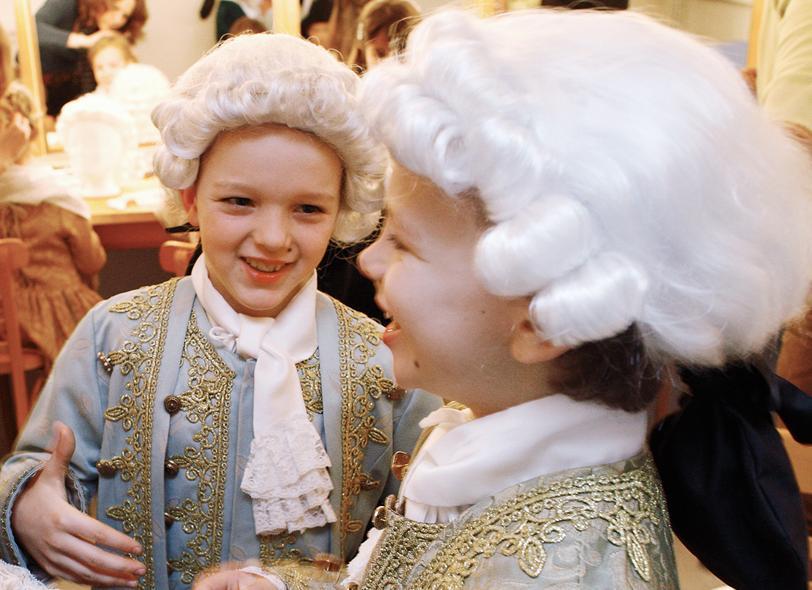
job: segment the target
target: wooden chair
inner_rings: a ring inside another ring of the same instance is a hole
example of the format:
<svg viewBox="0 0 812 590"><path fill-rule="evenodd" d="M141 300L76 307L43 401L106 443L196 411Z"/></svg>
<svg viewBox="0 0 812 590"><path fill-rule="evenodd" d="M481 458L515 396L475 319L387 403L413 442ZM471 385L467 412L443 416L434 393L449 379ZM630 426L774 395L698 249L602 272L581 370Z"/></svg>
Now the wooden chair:
<svg viewBox="0 0 812 590"><path fill-rule="evenodd" d="M189 262L194 252L196 246L194 243L175 240L167 240L160 245L159 252L159 262L161 269L176 276L184 276Z"/></svg>
<svg viewBox="0 0 812 590"><path fill-rule="evenodd" d="M12 238L0 239L0 301L3 313L2 322L6 328L0 334L4 333L5 340L0 340L0 375L10 375L16 422L18 431L23 427L34 398L41 383L41 378L29 394L27 388L25 372L45 369L45 361L39 350L23 347L16 302L14 295L14 272L28 262L28 248L21 240Z"/></svg>

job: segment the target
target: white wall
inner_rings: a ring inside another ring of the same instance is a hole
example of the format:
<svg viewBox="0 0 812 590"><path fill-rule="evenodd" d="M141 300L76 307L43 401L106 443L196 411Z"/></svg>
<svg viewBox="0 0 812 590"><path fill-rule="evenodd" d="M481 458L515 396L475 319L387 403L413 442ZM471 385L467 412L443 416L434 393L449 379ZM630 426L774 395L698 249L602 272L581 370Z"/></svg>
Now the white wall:
<svg viewBox="0 0 812 590"><path fill-rule="evenodd" d="M144 36L135 48L139 61L157 66L172 81L209 49L213 46L215 38L215 27L214 12L205 20L200 20L199 11L202 0L147 0L149 15L144 31Z"/></svg>
<svg viewBox="0 0 812 590"><path fill-rule="evenodd" d="M676 27L719 42L741 41L748 39L752 7L752 0L630 0L630 8L641 11L653 16L658 16Z"/></svg>

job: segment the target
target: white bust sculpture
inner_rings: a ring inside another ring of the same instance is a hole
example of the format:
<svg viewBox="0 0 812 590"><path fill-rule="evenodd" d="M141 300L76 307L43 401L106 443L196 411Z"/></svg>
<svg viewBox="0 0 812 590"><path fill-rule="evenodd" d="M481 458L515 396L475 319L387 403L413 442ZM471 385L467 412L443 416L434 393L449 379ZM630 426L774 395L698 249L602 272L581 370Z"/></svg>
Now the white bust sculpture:
<svg viewBox="0 0 812 590"><path fill-rule="evenodd" d="M114 101L101 95L87 94L65 105L57 121L56 130L69 158L72 171L79 181L82 196L112 196L120 193L122 184L126 183L137 147L137 135L133 119L125 108Z"/></svg>
<svg viewBox="0 0 812 590"><path fill-rule="evenodd" d="M120 70L116 75L111 85L109 96L126 107L135 121L140 143L157 143L161 138L151 119L151 113L154 107L167 96L170 90L170 84L166 76L157 68L148 64L132 63Z"/></svg>

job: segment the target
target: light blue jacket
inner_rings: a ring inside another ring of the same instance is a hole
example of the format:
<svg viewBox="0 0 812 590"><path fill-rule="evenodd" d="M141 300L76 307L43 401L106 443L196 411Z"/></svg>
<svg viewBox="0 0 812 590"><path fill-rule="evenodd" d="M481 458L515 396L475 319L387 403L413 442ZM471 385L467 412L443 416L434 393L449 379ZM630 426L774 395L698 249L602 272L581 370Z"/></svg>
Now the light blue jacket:
<svg viewBox="0 0 812 590"><path fill-rule="evenodd" d="M418 421L441 404L435 396L396 389L391 379L391 357L380 341L381 326L320 292L317 304L318 351L298 366L306 407L321 435L332 464L330 471L334 487L330 498L339 521L329 526L299 534L260 538L255 535L250 498L239 488L252 441L253 377L255 363L223 348L215 348L207 337L210 325L188 277L119 295L96 306L81 322L63 350L13 453L0 472L0 558L35 569L15 542L11 527L11 512L20 488L42 466L54 419L71 426L78 442L67 481L70 501L85 511L92 496L98 496L97 519L136 538L145 547L141 559L148 568L138 587L145 589L186 589L200 571L221 562L259 557L267 566L282 558L329 552L347 559L354 554L381 496L395 492L399 482L389 474L393 450L411 450L419 433Z"/></svg>

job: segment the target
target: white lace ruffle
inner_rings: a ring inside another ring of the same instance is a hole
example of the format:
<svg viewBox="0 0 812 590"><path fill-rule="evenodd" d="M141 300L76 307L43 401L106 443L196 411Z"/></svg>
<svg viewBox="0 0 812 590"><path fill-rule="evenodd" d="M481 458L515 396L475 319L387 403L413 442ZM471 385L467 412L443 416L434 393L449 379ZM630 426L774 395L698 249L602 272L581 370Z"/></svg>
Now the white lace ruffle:
<svg viewBox="0 0 812 590"><path fill-rule="evenodd" d="M52 586L46 586L39 582L28 570L0 561L0 590L46 590Z"/></svg>
<svg viewBox="0 0 812 590"><path fill-rule="evenodd" d="M252 441L250 455L240 488L251 496L256 533L262 535L298 531L323 526L329 522L335 522L336 516L329 501L329 494L333 487L329 474L330 461L319 436L305 415L285 423L284 428L278 428Z"/></svg>

